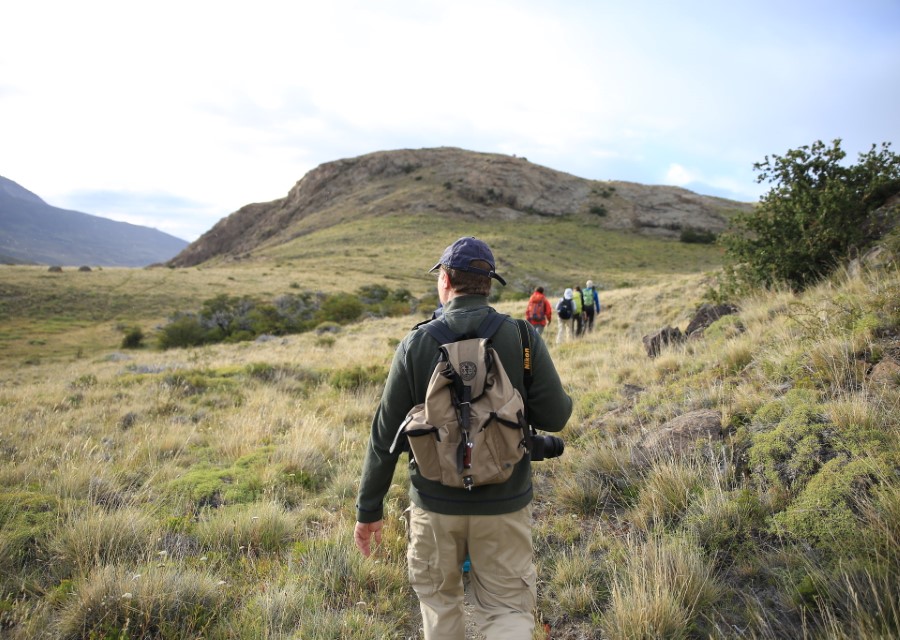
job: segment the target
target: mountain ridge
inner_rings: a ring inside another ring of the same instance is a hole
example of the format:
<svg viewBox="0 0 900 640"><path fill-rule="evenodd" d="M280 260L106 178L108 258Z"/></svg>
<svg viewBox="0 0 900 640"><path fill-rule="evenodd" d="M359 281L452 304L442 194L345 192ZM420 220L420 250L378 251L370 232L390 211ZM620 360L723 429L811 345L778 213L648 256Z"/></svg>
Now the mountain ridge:
<svg viewBox="0 0 900 640"><path fill-rule="evenodd" d="M164 262L180 252L188 245L186 241L156 229L51 206L38 196L10 179L0 176L0 256L5 263L65 265L79 265L141 267Z"/></svg>

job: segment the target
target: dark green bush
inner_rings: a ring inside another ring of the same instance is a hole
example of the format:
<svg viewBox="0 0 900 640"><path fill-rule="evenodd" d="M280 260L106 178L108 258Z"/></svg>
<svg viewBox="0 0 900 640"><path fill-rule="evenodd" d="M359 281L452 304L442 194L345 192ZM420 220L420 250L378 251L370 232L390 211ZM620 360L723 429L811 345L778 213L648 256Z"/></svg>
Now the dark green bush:
<svg viewBox="0 0 900 640"><path fill-rule="evenodd" d="M200 317L194 314L178 313L160 331L158 342L161 349L182 348L202 345L214 341L211 334L201 323Z"/></svg>
<svg viewBox="0 0 900 640"><path fill-rule="evenodd" d="M126 330L126 331L121 344L121 348L126 349L137 349L143 347L144 333L140 327L133 327Z"/></svg>
<svg viewBox="0 0 900 640"><path fill-rule="evenodd" d="M590 213L595 215L602 216L606 216L608 212L604 205L594 205L590 207Z"/></svg>
<svg viewBox="0 0 900 640"><path fill-rule="evenodd" d="M324 301L317 314L319 322L332 321L340 324L355 321L362 315L364 308L363 303L355 297L339 296L330 296Z"/></svg>
<svg viewBox="0 0 900 640"><path fill-rule="evenodd" d="M705 244L712 244L716 242L717 236L713 232L706 230L691 228L690 227L682 229L679 240L684 243Z"/></svg>

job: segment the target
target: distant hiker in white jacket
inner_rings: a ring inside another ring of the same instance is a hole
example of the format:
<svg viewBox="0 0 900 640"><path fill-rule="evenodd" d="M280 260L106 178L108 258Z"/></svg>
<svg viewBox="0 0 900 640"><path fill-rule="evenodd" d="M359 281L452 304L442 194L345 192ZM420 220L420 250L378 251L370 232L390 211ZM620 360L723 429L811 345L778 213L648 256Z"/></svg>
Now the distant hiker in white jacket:
<svg viewBox="0 0 900 640"><path fill-rule="evenodd" d="M574 331L575 313L574 309L573 292L572 288L567 288L564 293L563 297L557 303L556 308L559 324L556 342L558 344L575 337Z"/></svg>

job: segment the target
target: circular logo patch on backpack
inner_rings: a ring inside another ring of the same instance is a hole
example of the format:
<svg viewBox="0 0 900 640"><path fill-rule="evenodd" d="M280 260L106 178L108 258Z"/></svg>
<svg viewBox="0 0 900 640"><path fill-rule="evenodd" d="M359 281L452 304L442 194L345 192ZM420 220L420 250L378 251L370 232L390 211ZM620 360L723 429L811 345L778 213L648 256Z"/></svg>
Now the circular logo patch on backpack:
<svg viewBox="0 0 900 640"><path fill-rule="evenodd" d="M459 371L460 375L464 381L470 381L476 376L477 372L477 367L476 363L469 361L464 361L459 363Z"/></svg>

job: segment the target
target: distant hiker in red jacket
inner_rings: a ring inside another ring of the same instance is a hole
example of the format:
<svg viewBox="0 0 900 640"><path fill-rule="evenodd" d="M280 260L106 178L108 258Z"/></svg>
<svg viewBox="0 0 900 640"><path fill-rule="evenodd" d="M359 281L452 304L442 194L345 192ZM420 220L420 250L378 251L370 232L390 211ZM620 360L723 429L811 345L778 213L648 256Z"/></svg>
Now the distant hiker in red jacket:
<svg viewBox="0 0 900 640"><path fill-rule="evenodd" d="M529 300L526 310L526 320L533 325L539 334L542 334L545 327L550 324L552 313L552 306L544 295L543 287L539 286L535 289Z"/></svg>

